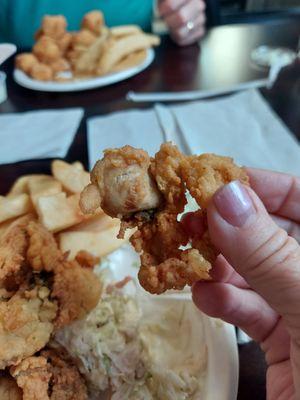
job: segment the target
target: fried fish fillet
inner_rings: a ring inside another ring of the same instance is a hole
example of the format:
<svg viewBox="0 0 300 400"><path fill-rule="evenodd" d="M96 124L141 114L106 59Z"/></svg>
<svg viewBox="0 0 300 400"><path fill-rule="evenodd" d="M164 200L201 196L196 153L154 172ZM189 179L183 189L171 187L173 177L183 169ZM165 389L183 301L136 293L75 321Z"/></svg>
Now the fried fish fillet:
<svg viewBox="0 0 300 400"><path fill-rule="evenodd" d="M136 251L140 253L141 263L139 274L139 281L144 288L151 293L159 294L169 289L181 289L186 285L191 285L196 281L210 279L209 271L218 253L210 241L207 226L204 233L201 237L190 239L178 220L178 214L182 213L186 204L186 194L187 188L201 209L197 212L206 223L206 207L212 196L221 186L234 180L239 180L245 184L249 183L245 170L235 165L232 159L212 154L205 154L198 156L185 156L172 143L164 143L155 157L151 159L145 151L128 146L118 149L105 150L103 159L98 161L91 172L91 183L82 191L80 204L83 212L92 212L99 206L110 216L120 218L122 222L119 237L123 236L126 229L136 227L136 232L132 235L130 240Z"/></svg>

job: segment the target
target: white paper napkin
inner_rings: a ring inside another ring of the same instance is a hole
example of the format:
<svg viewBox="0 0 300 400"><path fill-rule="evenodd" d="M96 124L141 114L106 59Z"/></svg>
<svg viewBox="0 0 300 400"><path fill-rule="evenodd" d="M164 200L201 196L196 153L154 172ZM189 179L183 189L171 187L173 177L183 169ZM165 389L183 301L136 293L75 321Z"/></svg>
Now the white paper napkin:
<svg viewBox="0 0 300 400"><path fill-rule="evenodd" d="M102 155L102 151L109 147L119 147L127 144L145 149L152 155L156 152L163 141L172 140L186 153L196 153L211 152L222 155L232 156L238 164L269 169L300 175L300 146L289 130L271 109L259 92L254 90L244 92L216 100L201 101L169 107L162 105L156 105L153 109L144 111L126 111L109 115L104 117L96 117L88 121L88 139L89 159L91 168Z"/></svg>
<svg viewBox="0 0 300 400"><path fill-rule="evenodd" d="M152 155L156 152L160 145L164 141L164 137L154 110L147 110L143 111L137 110L130 110L121 112L113 113L109 115L101 117L95 117L88 119L87 124L88 145L89 159L89 164L91 168L99 158L103 157L103 150L109 148L120 147L127 144L144 149Z"/></svg>
<svg viewBox="0 0 300 400"><path fill-rule="evenodd" d="M73 108L75 109L55 110L48 110L28 112L16 114L4 114L0 115L0 164L11 163L26 160L59 157L65 157L70 146L73 140L84 112L82 108Z"/></svg>

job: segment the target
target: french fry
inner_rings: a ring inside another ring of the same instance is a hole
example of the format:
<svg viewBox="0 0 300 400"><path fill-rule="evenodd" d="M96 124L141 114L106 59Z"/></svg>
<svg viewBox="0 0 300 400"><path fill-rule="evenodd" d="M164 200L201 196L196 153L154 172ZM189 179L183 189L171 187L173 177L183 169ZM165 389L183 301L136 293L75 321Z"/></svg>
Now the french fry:
<svg viewBox="0 0 300 400"><path fill-rule="evenodd" d="M53 232L57 232L79 223L85 219L79 208L78 201L79 203L79 195L74 195L67 198L66 193L62 192L49 196L43 196L38 198L36 208L39 218L41 222L49 231Z"/></svg>
<svg viewBox="0 0 300 400"><path fill-rule="evenodd" d="M98 232L74 231L63 232L58 235L58 239L60 248L63 252L70 252L69 256L71 259L75 257L77 253L81 250L87 251L97 257L102 257L108 254L117 249L126 242L126 239L117 239L116 237L119 231L119 225L117 225L103 231Z"/></svg>
<svg viewBox="0 0 300 400"><path fill-rule="evenodd" d="M122 25L120 26L112 27L110 30L111 35L116 38L118 38L130 35L143 33L142 32L141 28L137 25Z"/></svg>
<svg viewBox="0 0 300 400"><path fill-rule="evenodd" d="M51 166L53 175L62 185L64 189L71 193L80 193L83 189L90 181L89 173L87 172L81 167L77 164L69 164L63 161L59 160L53 161Z"/></svg>
<svg viewBox="0 0 300 400"><path fill-rule="evenodd" d="M102 214L94 216L80 223L79 224L68 229L68 231L77 232L77 231L86 232L98 232L117 226L119 227L119 220L115 218L114 219L108 216L102 212Z"/></svg>
<svg viewBox="0 0 300 400"><path fill-rule="evenodd" d="M25 193L14 196L6 197L0 197L0 223L17 217L23 215L32 211L32 206L29 195Z"/></svg>
<svg viewBox="0 0 300 400"><path fill-rule="evenodd" d="M95 71L98 62L101 56L107 40L108 36L108 29L103 29L103 32L88 49L79 56L78 60L76 60L74 64L75 72L80 73L92 73Z"/></svg>
<svg viewBox="0 0 300 400"><path fill-rule="evenodd" d="M139 65L146 59L147 55L147 51L144 49L130 54L126 57L123 59L112 68L111 72L116 72L135 67L135 66Z"/></svg>
<svg viewBox="0 0 300 400"><path fill-rule="evenodd" d="M36 206L37 204L38 199L43 196L48 196L56 194L62 192L62 186L60 182L55 179L51 176L42 176L33 178L28 181L28 188L32 203Z"/></svg>
<svg viewBox="0 0 300 400"><path fill-rule="evenodd" d="M99 62L98 67L96 72L100 75L107 73L119 62L125 57L134 52L158 45L160 41L159 37L154 35L143 34L136 34L123 37L119 40L107 41L106 45L105 50Z"/></svg>
<svg viewBox="0 0 300 400"><path fill-rule="evenodd" d="M28 186L28 182L33 179L35 179L38 177L48 177L48 175L38 174L33 174L29 175L25 175L20 177L15 181L7 195L8 196L13 196L18 195L24 193L29 193Z"/></svg>

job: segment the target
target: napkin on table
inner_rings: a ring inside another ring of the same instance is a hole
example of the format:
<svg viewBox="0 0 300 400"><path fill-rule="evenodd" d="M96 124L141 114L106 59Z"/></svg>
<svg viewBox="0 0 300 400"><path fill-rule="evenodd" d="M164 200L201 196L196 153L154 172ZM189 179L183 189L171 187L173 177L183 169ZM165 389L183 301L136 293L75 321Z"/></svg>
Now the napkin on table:
<svg viewBox="0 0 300 400"><path fill-rule="evenodd" d="M88 121L88 143L90 167L102 156L102 151L109 147L119 147L127 144L145 149L152 155L156 152L163 141L170 140L177 144L186 153L197 153L212 152L217 154L231 156L239 164L254 167L276 170L297 175L300 175L300 146L292 134L270 107L257 90L251 90L216 100L200 101L170 107L158 104L153 109L144 111L135 110L120 112L101 117L94 117Z"/></svg>
<svg viewBox="0 0 300 400"><path fill-rule="evenodd" d="M4 114L0 115L0 164L12 163L25 160L59 157L62 158L66 155L76 133L84 112L82 108L76 108L72 109L35 111L16 114Z"/></svg>

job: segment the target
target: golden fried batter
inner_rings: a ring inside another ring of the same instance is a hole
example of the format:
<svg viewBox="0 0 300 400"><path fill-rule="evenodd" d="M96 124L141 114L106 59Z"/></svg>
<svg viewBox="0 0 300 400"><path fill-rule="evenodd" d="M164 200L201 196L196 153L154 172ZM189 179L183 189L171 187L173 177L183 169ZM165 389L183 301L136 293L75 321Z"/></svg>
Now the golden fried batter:
<svg viewBox="0 0 300 400"><path fill-rule="evenodd" d="M37 58L34 54L30 53L23 53L18 55L17 54L15 61L16 65L16 69L17 68L21 70L27 74L29 74L34 65L38 63L39 62Z"/></svg>
<svg viewBox="0 0 300 400"><path fill-rule="evenodd" d="M40 80L43 81L49 81L53 79L53 72L50 66L47 65L42 63L35 63L30 71L30 76L34 79Z"/></svg>
<svg viewBox="0 0 300 400"><path fill-rule="evenodd" d="M31 356L45 346L54 330L82 317L97 305L101 289L99 281L93 273L92 269L83 267L76 261L67 261L66 256L60 251L52 234L30 216L20 218L1 236L0 247L0 369L16 364L25 358ZM92 264L92 258L85 254L81 254L81 261L86 264Z"/></svg>
<svg viewBox="0 0 300 400"><path fill-rule="evenodd" d="M32 265L33 270L52 272L51 281L53 281L51 289L51 298L58 302L58 309L55 324L57 329L77 319L81 318L97 305L102 288L100 282L96 277L91 269L83 268L76 260L68 261L58 248L58 246L54 239L53 235L49 232L39 223L33 221L28 225L29 245L27 255L28 259Z"/></svg>
<svg viewBox="0 0 300 400"><path fill-rule="evenodd" d="M55 39L59 39L65 34L67 25L67 21L63 15L45 15L43 19L41 29L44 35L48 36L51 38Z"/></svg>
<svg viewBox="0 0 300 400"><path fill-rule="evenodd" d="M57 263L65 259L58 247L53 235L49 232L40 224L35 221L30 221L27 226L28 240L27 259L30 264L33 271L40 272L43 270L48 271L48 272L53 271Z"/></svg>
<svg viewBox="0 0 300 400"><path fill-rule="evenodd" d="M104 24L104 19L103 14L99 11L95 10L88 13L84 15L81 26L82 29L86 29L97 35L101 33L102 28Z"/></svg>
<svg viewBox="0 0 300 400"><path fill-rule="evenodd" d="M61 52L55 40L48 36L41 36L38 41L37 41L33 47L33 52L36 57L43 63L47 64L53 62L61 57Z"/></svg>
<svg viewBox="0 0 300 400"><path fill-rule="evenodd" d="M50 400L87 400L88 398L86 385L76 366L69 360L65 352L64 353L60 348L59 353L53 350L45 350L40 353L45 358L46 358L50 367L50 371L52 375L50 382L51 387L50 390Z"/></svg>
<svg viewBox="0 0 300 400"><path fill-rule="evenodd" d="M26 228L28 224L33 217L29 215L20 218L10 225L10 226L1 237L0 242L0 287L4 287L9 290L22 281L26 268L25 257L26 259L27 241L27 235Z"/></svg>
<svg viewBox="0 0 300 400"><path fill-rule="evenodd" d="M100 258L93 255L84 250L82 250L78 252L75 258L76 261L83 267L92 268L98 264L99 264L100 260Z"/></svg>
<svg viewBox="0 0 300 400"><path fill-rule="evenodd" d="M97 37L94 33L87 29L82 29L74 34L72 40L72 44L74 47L79 46L89 47L90 46L94 43Z"/></svg>
<svg viewBox="0 0 300 400"><path fill-rule="evenodd" d="M80 204L83 210L88 211L95 211L100 205L100 200L102 209L109 215L113 217L119 217L124 215L128 215L135 211L151 209L157 207L160 201L160 196L154 182L151 178L148 172L150 164L150 159L147 153L142 150L136 150L129 146L124 146L123 148L115 150L110 149L105 151L105 155L103 160L96 163L91 173L91 180L93 187L89 186L82 192Z"/></svg>
<svg viewBox="0 0 300 400"><path fill-rule="evenodd" d="M37 357L33 356L25 359L15 366L10 368L10 372L12 376L16 379L17 385L22 389L23 393L23 400L49 400L48 391L49 383L51 376L50 369L46 358L42 357Z"/></svg>
<svg viewBox="0 0 300 400"><path fill-rule="evenodd" d="M87 400L87 389L84 381L78 370L69 360L65 359L66 355L64 351L60 351L58 356L57 351L47 349L41 352L39 356L35 356L25 359L17 365L10 368L10 374L16 379L17 385L23 390L23 400Z"/></svg>
<svg viewBox="0 0 300 400"><path fill-rule="evenodd" d="M82 268L77 261L73 260L74 261L65 261L57 265L55 270L53 288L51 295L53 299L57 299L59 307L58 314L55 323L56 328L60 328L74 321L74 320L83 318L86 314L96 306L99 300L101 291L101 285L99 280L95 276L91 270L86 268Z"/></svg>
<svg viewBox="0 0 300 400"><path fill-rule="evenodd" d="M203 154L199 156L195 156L185 157L182 163L182 175L188 189L199 205L200 207L205 208L213 195L220 187L234 180L239 180L244 184L249 184L249 179L244 170L236 165L234 163L232 159L228 157L218 156L214 154Z"/></svg>
<svg viewBox="0 0 300 400"><path fill-rule="evenodd" d="M145 151L127 146L120 149L111 149L104 152L104 158L97 162L91 173L91 184L86 187L82 193L80 206L84 212L90 212L99 206L110 216L120 218L122 222L119 237L123 237L126 228L138 227L130 240L136 251L140 253L141 263L139 274L139 281L144 288L151 293L159 294L168 289L181 289L186 285L192 285L195 281L210 279L209 271L218 253L210 241L207 226L202 237L189 238L178 221L178 214L182 213L187 200L185 194L187 188L201 208L198 212L205 222L206 218L205 209L209 201L217 189L228 182L238 179L244 184L248 184L248 178L244 170L236 166L230 158L217 156L212 154L204 154L200 156L184 156L172 143L165 143L151 161Z"/></svg>

